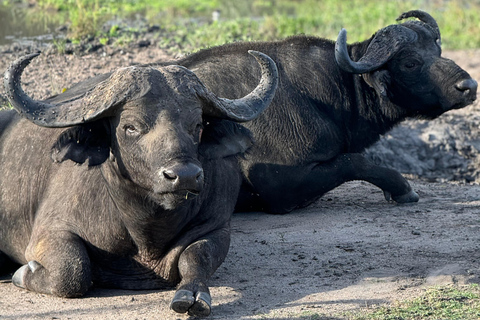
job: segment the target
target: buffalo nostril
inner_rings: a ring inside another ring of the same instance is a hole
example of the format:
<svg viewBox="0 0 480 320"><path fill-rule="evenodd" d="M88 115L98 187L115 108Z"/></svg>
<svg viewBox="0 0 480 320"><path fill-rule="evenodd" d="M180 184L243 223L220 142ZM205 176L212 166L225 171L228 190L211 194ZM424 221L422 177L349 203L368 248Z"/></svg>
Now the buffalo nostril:
<svg viewBox="0 0 480 320"><path fill-rule="evenodd" d="M476 95L476 93L478 85L476 81L472 79L465 79L467 80L463 80L456 84L455 87L459 90L468 94Z"/></svg>
<svg viewBox="0 0 480 320"><path fill-rule="evenodd" d="M164 182L171 187L175 188L177 190L194 190L200 191L203 184L203 169L199 166L193 163L178 163L163 169L160 173L163 178Z"/></svg>
<svg viewBox="0 0 480 320"><path fill-rule="evenodd" d="M196 177L195 177L198 182L203 176L203 171L201 168L196 175Z"/></svg>
<svg viewBox="0 0 480 320"><path fill-rule="evenodd" d="M178 177L176 173L174 172L176 171L170 170L164 170L163 173L164 177L168 180L176 180Z"/></svg>

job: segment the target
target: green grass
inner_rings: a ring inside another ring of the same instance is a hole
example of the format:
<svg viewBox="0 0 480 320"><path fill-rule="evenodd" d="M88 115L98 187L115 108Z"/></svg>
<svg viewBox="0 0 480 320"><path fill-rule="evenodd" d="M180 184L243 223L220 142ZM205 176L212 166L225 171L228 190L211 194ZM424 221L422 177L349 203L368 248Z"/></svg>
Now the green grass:
<svg viewBox="0 0 480 320"><path fill-rule="evenodd" d="M224 0L117 0L36 0L37 12L48 10L64 17L70 22L70 37L78 41L83 38L94 36L101 38L103 43L116 43L116 38L121 38L123 34L102 30L102 26L114 17L125 18L143 17L151 24L155 24L161 27L160 44L175 50L190 51L234 41L281 39L294 34L306 34L335 39L342 27L347 29L349 43L366 39L379 29L395 22L395 18L402 12L413 9L421 9L431 13L438 22L442 33L444 48L449 49L480 48L480 0L437 1L421 0L347 0L343 1L331 0ZM211 23L211 14L214 9L221 9L221 18L217 23ZM119 43L129 42L128 37L123 36ZM4 5L14 1L3 0Z"/></svg>
<svg viewBox="0 0 480 320"><path fill-rule="evenodd" d="M412 300L396 302L390 306L383 306L373 310L365 309L360 312L353 314L346 315L347 319L352 320L449 320L476 320L480 319L480 286L473 284L468 286L458 287L449 286L447 287L433 287L428 289L424 295Z"/></svg>
<svg viewBox="0 0 480 320"><path fill-rule="evenodd" d="M10 103L9 101L5 100L0 96L0 110L3 110L12 109L13 107Z"/></svg>
<svg viewBox="0 0 480 320"><path fill-rule="evenodd" d="M421 296L409 300L399 301L387 306L366 307L359 310L335 314L325 314L312 311L303 311L287 314L271 312L267 314L259 314L259 319L285 319L310 320L420 320L476 320L480 319L480 288L476 283L471 285L455 286L438 286L428 288Z"/></svg>
<svg viewBox="0 0 480 320"><path fill-rule="evenodd" d="M379 29L395 22L396 17L401 13L413 9L421 9L431 13L438 22L442 32L444 49L457 49L480 48L480 1L472 2L468 4L460 1L442 2L412 1L354 0L346 1L326 0L322 1L304 0L295 2L295 7L281 6L255 19L246 16L222 20L217 23L209 24L185 23L173 21L168 27L172 35L166 39L169 45L176 44L184 49L198 49L234 41L257 40L268 40L281 39L291 35L300 34L310 34L335 40L341 28L346 28L348 32L348 42L364 41ZM286 1L276 1L282 3ZM252 7L250 11L255 11Z"/></svg>

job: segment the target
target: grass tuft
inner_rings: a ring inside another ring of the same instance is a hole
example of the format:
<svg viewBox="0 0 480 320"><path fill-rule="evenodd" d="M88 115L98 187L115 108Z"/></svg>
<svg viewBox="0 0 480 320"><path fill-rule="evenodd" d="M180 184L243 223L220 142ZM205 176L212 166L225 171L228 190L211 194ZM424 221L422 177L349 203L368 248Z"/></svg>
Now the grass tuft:
<svg viewBox="0 0 480 320"><path fill-rule="evenodd" d="M427 289L424 295L415 299L411 300L397 302L389 306L384 306L374 309L376 310L365 309L353 315L351 314L347 315L347 319L354 320L437 320L441 319L458 320L476 320L480 319L480 287L476 284L471 284L473 285L456 287L452 286L442 287L434 287Z"/></svg>

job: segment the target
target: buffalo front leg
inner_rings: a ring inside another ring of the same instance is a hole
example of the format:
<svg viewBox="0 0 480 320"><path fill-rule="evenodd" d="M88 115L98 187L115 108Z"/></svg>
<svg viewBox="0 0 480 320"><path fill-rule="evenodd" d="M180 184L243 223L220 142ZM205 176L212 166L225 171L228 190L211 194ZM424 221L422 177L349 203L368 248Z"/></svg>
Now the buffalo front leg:
<svg viewBox="0 0 480 320"><path fill-rule="evenodd" d="M200 317L204 317L209 315L211 310L211 297L206 282L214 272L221 264L227 255L230 241L230 233L229 226L215 231L201 238L188 246L182 253L179 258L178 267L181 279L171 304L171 308L178 313L187 313L193 316Z"/></svg>
<svg viewBox="0 0 480 320"><path fill-rule="evenodd" d="M357 180L363 180L371 183L383 190L386 201L393 200L398 203L404 203L417 202L419 198L418 194L413 190L408 182L398 171L388 168L376 165L372 163L360 154L344 154L340 160L344 162L346 168L348 181ZM349 171L348 168L352 168Z"/></svg>
<svg viewBox="0 0 480 320"><path fill-rule="evenodd" d="M309 180L314 189L318 186L319 193L323 194L332 189L348 181L361 180L369 182L383 190L386 200L392 199L398 203L417 202L419 198L418 194L413 190L408 182L398 171L388 168L376 165L371 162L362 155L357 153L351 153L349 154L342 154L330 162L317 164L310 172Z"/></svg>
<svg viewBox="0 0 480 320"><path fill-rule="evenodd" d="M371 183L383 190L386 200L392 199L399 203L416 202L420 199L415 191L413 191L409 183L398 171L373 164L362 155L357 153L342 154L330 162L317 164L312 170L308 179L315 190L315 184L321 195L347 181L362 180Z"/></svg>
<svg viewBox="0 0 480 320"><path fill-rule="evenodd" d="M300 166L289 166L266 164L252 166L247 177L250 182L248 186L243 185L237 204L236 211L248 211L257 210L272 213L286 213L298 208L310 204L329 191L348 181L357 180L363 180L371 183L382 189L387 200L391 198L395 201L401 203L418 201L419 197L412 189L407 180L397 171L376 165L367 160L363 155L356 153L342 154L327 162L313 163Z"/></svg>
<svg viewBox="0 0 480 320"><path fill-rule="evenodd" d="M31 291L70 298L82 296L89 288L91 284L91 278L90 261L85 247L81 239L77 236L68 232L56 232L53 234L39 238L38 241L31 241L27 249L26 256L28 263L17 270L12 278L12 282L17 286Z"/></svg>

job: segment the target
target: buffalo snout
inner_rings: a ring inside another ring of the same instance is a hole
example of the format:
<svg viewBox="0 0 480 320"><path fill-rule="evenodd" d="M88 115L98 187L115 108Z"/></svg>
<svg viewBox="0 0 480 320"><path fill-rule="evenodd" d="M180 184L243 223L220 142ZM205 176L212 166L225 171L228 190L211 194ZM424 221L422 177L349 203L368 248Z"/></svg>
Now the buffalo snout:
<svg viewBox="0 0 480 320"><path fill-rule="evenodd" d="M202 190L204 177L203 170L201 167L194 163L188 162L190 163L177 163L161 169L159 173L160 184L164 187L165 191L172 192L186 190L193 193L198 193Z"/></svg>
<svg viewBox="0 0 480 320"><path fill-rule="evenodd" d="M476 94L478 86L478 84L476 80L469 78L471 79L466 79L459 82L455 84L455 88L460 91L467 100L474 101L476 100Z"/></svg>

